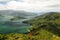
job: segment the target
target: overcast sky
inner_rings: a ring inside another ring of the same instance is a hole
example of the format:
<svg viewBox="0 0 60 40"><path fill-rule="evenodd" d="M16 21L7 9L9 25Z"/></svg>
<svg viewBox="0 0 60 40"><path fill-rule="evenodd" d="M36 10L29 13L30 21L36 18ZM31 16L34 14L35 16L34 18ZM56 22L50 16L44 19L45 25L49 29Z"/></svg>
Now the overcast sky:
<svg viewBox="0 0 60 40"><path fill-rule="evenodd" d="M60 0L0 0L0 10L22 10L32 12L45 11L60 11Z"/></svg>

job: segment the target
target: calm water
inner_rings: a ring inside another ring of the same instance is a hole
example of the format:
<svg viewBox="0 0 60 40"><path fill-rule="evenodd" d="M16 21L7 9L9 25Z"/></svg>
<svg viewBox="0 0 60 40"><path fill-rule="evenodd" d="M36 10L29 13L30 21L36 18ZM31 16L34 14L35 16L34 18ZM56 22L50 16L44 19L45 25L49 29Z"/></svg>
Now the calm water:
<svg viewBox="0 0 60 40"><path fill-rule="evenodd" d="M28 19L23 19L12 21L9 20L9 18L5 18L1 19L0 17L0 33L16 33L16 32L20 33L24 33L28 32L28 31L30 27L30 25L29 24L21 23L25 20L26 20Z"/></svg>

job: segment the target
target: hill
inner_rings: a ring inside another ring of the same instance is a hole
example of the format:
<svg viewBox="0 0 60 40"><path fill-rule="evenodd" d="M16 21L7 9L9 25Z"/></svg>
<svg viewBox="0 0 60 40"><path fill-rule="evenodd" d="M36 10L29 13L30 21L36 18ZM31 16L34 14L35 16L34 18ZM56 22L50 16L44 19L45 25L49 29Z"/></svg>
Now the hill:
<svg viewBox="0 0 60 40"><path fill-rule="evenodd" d="M23 11L19 11L9 10L0 10L0 14L3 15L4 15L8 16L6 15L11 16L17 16L26 17L37 16L37 14L30 12Z"/></svg>
<svg viewBox="0 0 60 40"><path fill-rule="evenodd" d="M32 29L30 30L36 29L40 27L40 28L43 28L49 30L49 31L53 31L54 29L55 33L57 33L58 32L60 36L60 13L57 12L50 12L50 13L46 13L46 14L36 17L33 20L29 20L27 22L25 21L26 23L30 23L32 27ZM59 32L58 32L59 31Z"/></svg>
<svg viewBox="0 0 60 40"><path fill-rule="evenodd" d="M31 24L31 27L29 31L29 35L32 35L36 37L38 39L36 40L41 40L39 39L44 40L53 40L51 39L56 40L60 40L59 37L60 37L60 13L58 12L48 12L50 13L46 13L42 15L36 17L31 20L25 21L24 22L24 23L28 23ZM57 36L58 38L56 38ZM55 38L54 39L54 37L55 37Z"/></svg>

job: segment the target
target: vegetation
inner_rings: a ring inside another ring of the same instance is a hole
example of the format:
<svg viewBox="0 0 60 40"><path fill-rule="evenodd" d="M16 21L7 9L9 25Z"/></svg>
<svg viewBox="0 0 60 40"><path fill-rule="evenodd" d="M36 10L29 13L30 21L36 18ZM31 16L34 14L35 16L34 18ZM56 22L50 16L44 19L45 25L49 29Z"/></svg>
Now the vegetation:
<svg viewBox="0 0 60 40"><path fill-rule="evenodd" d="M24 21L24 23L28 23L31 24L31 28L30 28L28 33L24 34L15 33L7 34L0 34L0 40L60 40L60 13L56 12L49 12L51 13L47 13L43 15L36 17L34 19L26 21Z"/></svg>
<svg viewBox="0 0 60 40"><path fill-rule="evenodd" d="M51 40L51 38L53 38L53 35L55 35L56 37L60 37L60 13L59 12L50 12L50 13L46 13L46 14L36 17L32 20L25 21L25 23L28 23L31 24L30 33L32 33L35 36L39 37L39 38L42 37L42 40L46 39L45 40L49 40L50 39ZM57 40L57 39L54 39L54 40ZM47 37L47 38L44 37ZM39 36L40 36L40 37ZM43 36L43 37L42 36ZM60 40L60 39L59 40Z"/></svg>

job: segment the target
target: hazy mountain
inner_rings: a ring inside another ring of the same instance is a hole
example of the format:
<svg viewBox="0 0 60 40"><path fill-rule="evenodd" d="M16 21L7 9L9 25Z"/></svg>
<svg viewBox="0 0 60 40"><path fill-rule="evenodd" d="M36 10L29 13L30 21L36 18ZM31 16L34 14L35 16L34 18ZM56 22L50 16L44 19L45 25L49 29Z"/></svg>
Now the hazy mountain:
<svg viewBox="0 0 60 40"><path fill-rule="evenodd" d="M27 12L23 11L19 11L9 10L0 10L0 14L3 15L10 15L8 16L12 15L10 16L16 16L27 17L33 16L37 16L37 14L35 13Z"/></svg>

